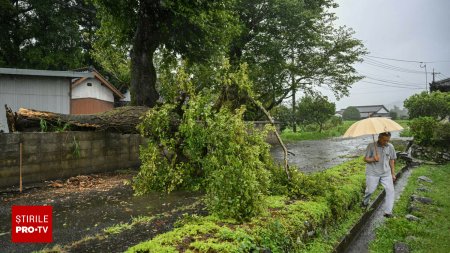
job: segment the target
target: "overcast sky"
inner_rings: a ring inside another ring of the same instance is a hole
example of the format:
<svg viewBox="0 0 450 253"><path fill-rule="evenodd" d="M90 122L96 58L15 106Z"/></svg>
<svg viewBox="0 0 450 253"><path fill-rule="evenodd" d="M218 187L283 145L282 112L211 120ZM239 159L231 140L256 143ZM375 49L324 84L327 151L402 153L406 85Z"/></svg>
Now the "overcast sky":
<svg viewBox="0 0 450 253"><path fill-rule="evenodd" d="M337 110L353 105L365 105L382 104L390 108L395 105L403 107L403 101L411 95L426 90L425 69L420 67L420 62L405 62L382 59L373 57L380 57L411 61L427 61L428 82L431 82L433 68L442 74L436 75L436 81L450 77L450 0L336 0L340 7L334 10L338 16L337 25L344 25L351 28L355 31L354 37L361 40L369 51L369 57L365 57L366 61L356 65L356 69L362 74L369 77L353 85L349 97L345 97L337 101L332 94L324 92L336 105Z"/></svg>

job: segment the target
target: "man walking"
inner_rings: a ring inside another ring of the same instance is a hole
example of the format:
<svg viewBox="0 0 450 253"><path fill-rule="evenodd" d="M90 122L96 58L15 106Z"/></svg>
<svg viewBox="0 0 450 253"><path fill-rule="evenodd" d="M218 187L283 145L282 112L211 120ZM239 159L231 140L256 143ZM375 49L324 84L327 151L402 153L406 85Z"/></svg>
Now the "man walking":
<svg viewBox="0 0 450 253"><path fill-rule="evenodd" d="M384 217L393 217L392 212L394 201L394 187L393 183L396 179L395 172L395 168L396 152L393 145L389 143L391 135L389 132L385 132L379 134L377 143L372 143L368 145L364 159L367 164L366 167L366 188L362 206L368 206L372 194L376 189L379 183L383 184L386 194L386 207Z"/></svg>

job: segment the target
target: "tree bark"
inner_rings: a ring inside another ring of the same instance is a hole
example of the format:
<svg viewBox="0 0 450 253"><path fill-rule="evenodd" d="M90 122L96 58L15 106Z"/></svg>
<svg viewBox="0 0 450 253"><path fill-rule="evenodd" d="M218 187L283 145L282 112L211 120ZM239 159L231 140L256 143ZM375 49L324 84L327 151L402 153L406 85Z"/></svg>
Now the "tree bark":
<svg viewBox="0 0 450 253"><path fill-rule="evenodd" d="M140 117L144 115L149 109L148 107L140 106L136 106L120 107L103 113L84 115L71 115L21 108L18 112L14 113L5 105L7 116L8 125L10 132L28 132L51 131L60 131L64 130L79 131L101 131L121 133L138 133L136 126L141 122Z"/></svg>
<svg viewBox="0 0 450 253"><path fill-rule="evenodd" d="M131 52L131 84L132 104L138 106L143 106L154 107L159 99L159 94L156 89L156 83L157 79L156 70L153 61L154 53L159 45L158 33L155 29L151 29L155 26L152 21L154 14L150 13L151 6L150 8L148 1L142 1L140 8L140 13L136 31L134 37L133 48Z"/></svg>

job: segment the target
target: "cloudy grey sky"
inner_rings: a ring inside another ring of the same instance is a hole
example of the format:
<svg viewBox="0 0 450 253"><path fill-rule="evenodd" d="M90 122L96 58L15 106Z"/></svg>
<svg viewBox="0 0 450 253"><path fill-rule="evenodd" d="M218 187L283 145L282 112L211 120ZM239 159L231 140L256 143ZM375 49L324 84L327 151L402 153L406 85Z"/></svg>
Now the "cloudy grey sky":
<svg viewBox="0 0 450 253"><path fill-rule="evenodd" d="M425 69L420 67L420 61L427 61L428 82L431 81L433 68L442 74L436 75L436 81L450 77L450 0L336 0L340 7L334 10L338 17L336 24L351 27L355 32L355 37L362 40L369 52L369 57L365 57L365 62L356 65L356 69L367 78L353 85L349 97L344 97L338 101L330 94L325 92L328 97L335 102L337 110L352 105L360 105L383 104L390 108L394 105L402 106L405 99L411 95L426 90ZM388 58L419 62L409 62L388 60L374 57Z"/></svg>

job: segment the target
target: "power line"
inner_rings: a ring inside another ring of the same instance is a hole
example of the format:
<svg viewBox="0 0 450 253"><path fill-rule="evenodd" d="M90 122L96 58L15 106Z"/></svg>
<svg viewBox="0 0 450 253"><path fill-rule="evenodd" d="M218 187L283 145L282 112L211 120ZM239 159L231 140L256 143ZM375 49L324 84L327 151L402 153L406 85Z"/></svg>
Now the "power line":
<svg viewBox="0 0 450 253"><path fill-rule="evenodd" d="M441 73L437 74L443 78L443 79L447 79L448 77L445 75Z"/></svg>
<svg viewBox="0 0 450 253"><path fill-rule="evenodd" d="M374 66L385 69L394 71L407 73L416 74L422 74L425 72L416 70L404 68L388 64L378 61L372 59L366 58L364 62L362 63L365 63L369 65ZM430 71L429 73L431 73Z"/></svg>
<svg viewBox="0 0 450 253"><path fill-rule="evenodd" d="M360 72L358 73L362 75L366 78L369 79L371 79L377 81L393 84L398 85L409 87L414 86L422 86L422 84L409 82L399 82L394 80L382 79L374 77L370 75L366 75Z"/></svg>
<svg viewBox="0 0 450 253"><path fill-rule="evenodd" d="M450 60L446 60L430 61L421 61L409 60L399 59L383 57L374 56L366 55L365 57L377 58L380 59L396 61L405 62L423 63L431 63L446 62L450 62Z"/></svg>
<svg viewBox="0 0 450 253"><path fill-rule="evenodd" d="M378 83L367 81L359 81L361 82L368 83L381 86L390 87L401 88L405 89L418 90L422 90L425 88L414 87L416 86L412 87L407 87L403 86L391 85L386 84Z"/></svg>
<svg viewBox="0 0 450 253"><path fill-rule="evenodd" d="M369 94L373 94L386 93L386 91L384 90L382 91L366 92L355 92L357 93L350 92L350 95L358 95ZM403 89L401 88L394 88L392 89L389 90L392 91L398 90L399 91Z"/></svg>

